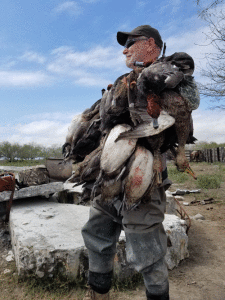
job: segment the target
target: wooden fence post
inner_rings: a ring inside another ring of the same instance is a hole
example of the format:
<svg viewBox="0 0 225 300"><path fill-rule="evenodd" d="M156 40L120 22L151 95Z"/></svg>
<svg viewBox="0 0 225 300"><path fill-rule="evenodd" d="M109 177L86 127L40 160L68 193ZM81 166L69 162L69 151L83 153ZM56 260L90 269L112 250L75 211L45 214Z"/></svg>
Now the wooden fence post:
<svg viewBox="0 0 225 300"><path fill-rule="evenodd" d="M224 147L220 147L221 149L221 162L225 162L225 151Z"/></svg>
<svg viewBox="0 0 225 300"><path fill-rule="evenodd" d="M213 161L213 153L212 149L209 149L210 157L210 163L214 162Z"/></svg>

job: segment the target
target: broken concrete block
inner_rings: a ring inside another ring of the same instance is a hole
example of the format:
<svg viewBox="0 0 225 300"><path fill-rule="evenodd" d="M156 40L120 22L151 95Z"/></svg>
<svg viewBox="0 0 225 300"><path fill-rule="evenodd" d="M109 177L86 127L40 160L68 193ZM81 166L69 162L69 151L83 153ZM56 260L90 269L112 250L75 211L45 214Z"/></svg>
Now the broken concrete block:
<svg viewBox="0 0 225 300"><path fill-rule="evenodd" d="M30 167L30 169L21 171L19 173L19 183L23 186L34 186L39 185L46 184L50 182L49 174L45 165L42 165L38 166Z"/></svg>
<svg viewBox="0 0 225 300"><path fill-rule="evenodd" d="M163 225L167 235L172 245L172 246L167 248L167 253L165 258L167 263L168 269L172 269L175 267L177 267L180 261L190 256L187 248L188 246L188 237L186 233L186 231L187 225L185 220L181 220L178 216L173 215L169 215L169 218L165 218Z"/></svg>
<svg viewBox="0 0 225 300"><path fill-rule="evenodd" d="M83 191L83 189L82 185L76 186L74 187L75 184L73 183L63 183L63 190L55 193L49 197L49 201L53 202L64 203L76 204L80 204L81 200L81 196Z"/></svg>
<svg viewBox="0 0 225 300"><path fill-rule="evenodd" d="M81 228L88 219L89 209L86 207L69 204L61 204L39 200L41 201L19 203L17 202L12 208L10 216L10 230L12 247L14 252L18 273L23 276L30 274L35 274L39 277L49 276L50 278L57 271L63 274L66 274L75 278L79 275L82 253L84 250L84 243L81 234Z"/></svg>
<svg viewBox="0 0 225 300"><path fill-rule="evenodd" d="M87 250L85 247L81 233L81 229L88 219L89 215L89 207L71 204L62 204L42 200L38 201L32 201L16 202L11 211L10 218L10 227L11 241L14 254L19 275L24 276L31 274L35 274L39 277L51 277L57 272L68 276L73 279L87 274L88 264ZM168 266L171 269L175 267L180 260L188 256L187 245L188 239L185 233L185 228L178 217L171 215L166 215L163 225L171 241L172 247L168 248L168 252L166 258ZM115 257L115 273L118 279L123 279L132 276L135 272L128 264L126 260L125 249L125 239L123 231L117 247L117 253Z"/></svg>
<svg viewBox="0 0 225 300"><path fill-rule="evenodd" d="M23 188L19 190L15 190L13 199L15 200L18 199L22 199L26 198L42 196L48 198L49 198L50 195L63 190L63 183L61 182L51 182L53 183L44 184L36 186L32 186L25 188ZM11 194L11 192L9 191L3 191L5 192L0 192L0 202L4 201L8 201Z"/></svg>

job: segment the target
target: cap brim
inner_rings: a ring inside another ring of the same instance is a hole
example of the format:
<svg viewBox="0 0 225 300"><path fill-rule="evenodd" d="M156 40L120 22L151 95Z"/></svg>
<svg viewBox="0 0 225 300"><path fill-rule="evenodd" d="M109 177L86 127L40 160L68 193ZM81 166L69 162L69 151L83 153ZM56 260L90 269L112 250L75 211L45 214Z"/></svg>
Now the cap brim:
<svg viewBox="0 0 225 300"><path fill-rule="evenodd" d="M126 42L129 35L135 35L130 32L119 32L121 31L117 32L117 40L120 45L124 46ZM138 36L140 35L136 35L134 36Z"/></svg>

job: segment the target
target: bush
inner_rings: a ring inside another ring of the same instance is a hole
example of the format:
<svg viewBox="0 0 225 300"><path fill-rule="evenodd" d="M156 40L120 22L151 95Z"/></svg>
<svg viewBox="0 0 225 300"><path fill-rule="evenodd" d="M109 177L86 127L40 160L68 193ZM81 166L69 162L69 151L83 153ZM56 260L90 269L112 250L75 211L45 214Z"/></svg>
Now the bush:
<svg viewBox="0 0 225 300"><path fill-rule="evenodd" d="M179 183L183 183L189 179L189 175L185 173L178 171L177 168L171 167L170 167L168 169L168 175L169 179L173 181L174 182Z"/></svg>
<svg viewBox="0 0 225 300"><path fill-rule="evenodd" d="M219 188L222 181L222 177L223 176L214 174L215 175L199 175L196 184L197 188L208 189L214 189Z"/></svg>

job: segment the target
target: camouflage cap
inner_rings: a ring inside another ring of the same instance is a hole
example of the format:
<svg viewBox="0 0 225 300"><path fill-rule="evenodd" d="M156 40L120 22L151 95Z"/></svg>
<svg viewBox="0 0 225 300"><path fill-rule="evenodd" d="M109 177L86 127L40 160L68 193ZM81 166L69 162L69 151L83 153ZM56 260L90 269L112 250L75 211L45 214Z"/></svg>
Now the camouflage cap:
<svg viewBox="0 0 225 300"><path fill-rule="evenodd" d="M150 37L154 38L156 45L162 49L163 43L162 39L157 29L154 28L148 25L142 25L137 27L130 32L120 32L122 31L117 32L117 40L120 45L124 46L126 42L129 35L136 36L144 36L150 38Z"/></svg>

